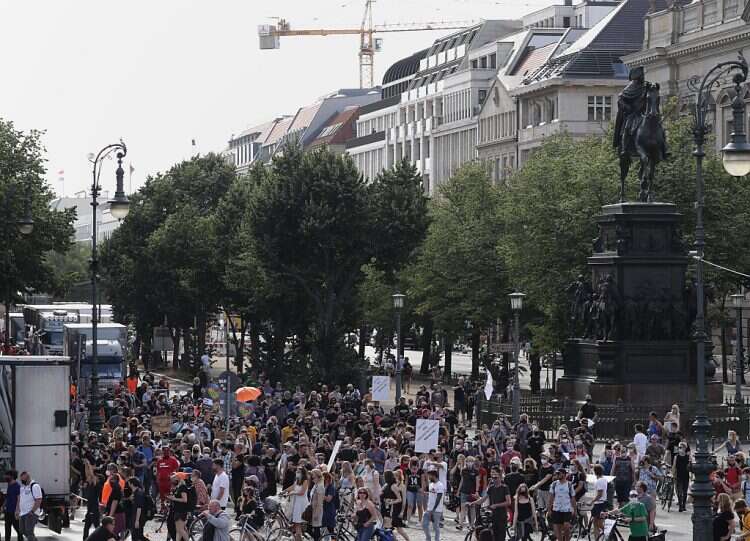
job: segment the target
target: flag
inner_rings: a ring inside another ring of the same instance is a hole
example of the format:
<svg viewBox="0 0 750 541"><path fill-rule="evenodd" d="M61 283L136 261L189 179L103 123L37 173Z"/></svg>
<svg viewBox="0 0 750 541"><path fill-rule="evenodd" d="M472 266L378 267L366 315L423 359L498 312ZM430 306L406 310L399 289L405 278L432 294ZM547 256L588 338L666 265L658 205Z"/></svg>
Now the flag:
<svg viewBox="0 0 750 541"><path fill-rule="evenodd" d="M486 383L484 389L484 393L487 400L490 400L494 391L493 380L491 374L489 370L487 370L487 378Z"/></svg>

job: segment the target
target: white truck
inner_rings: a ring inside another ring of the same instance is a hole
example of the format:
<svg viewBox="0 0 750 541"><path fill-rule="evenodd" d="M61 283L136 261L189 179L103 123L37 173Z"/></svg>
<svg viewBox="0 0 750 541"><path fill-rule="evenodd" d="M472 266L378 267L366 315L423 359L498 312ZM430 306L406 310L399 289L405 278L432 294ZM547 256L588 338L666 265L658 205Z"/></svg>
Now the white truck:
<svg viewBox="0 0 750 541"><path fill-rule="evenodd" d="M90 323L92 316L92 305L84 303L52 303L54 304L23 305L23 315L30 332L27 342L31 353L37 355L63 355L64 344L63 325L73 323ZM96 310L100 322L110 322L112 315L111 305L97 305Z"/></svg>
<svg viewBox="0 0 750 541"><path fill-rule="evenodd" d="M69 386L70 360L60 356L0 356L0 470L4 472L14 468L18 473L26 471L44 490L43 508L46 515L46 522L49 528L60 534L70 500L70 390Z"/></svg>
<svg viewBox="0 0 750 541"><path fill-rule="evenodd" d="M97 328L97 361L100 386L106 388L112 387L126 377L127 326L116 323L98 323ZM72 365L73 381L77 382L78 388L82 396L86 396L88 391L88 382L93 370L92 348L93 344L91 323L66 323L63 328L63 355L71 359Z"/></svg>

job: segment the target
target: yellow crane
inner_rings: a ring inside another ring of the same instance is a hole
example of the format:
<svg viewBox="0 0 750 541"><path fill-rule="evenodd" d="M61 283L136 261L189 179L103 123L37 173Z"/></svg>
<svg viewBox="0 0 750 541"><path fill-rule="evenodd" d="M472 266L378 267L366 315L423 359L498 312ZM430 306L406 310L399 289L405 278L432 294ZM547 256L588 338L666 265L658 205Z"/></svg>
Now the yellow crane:
<svg viewBox="0 0 750 541"><path fill-rule="evenodd" d="M359 28L343 28L293 29L288 21L280 18L276 25L259 25L258 30L260 49L280 49L280 37L302 36L360 35L359 54L360 88L370 88L374 86L374 55L382 49L382 40L374 37L375 33L387 33L462 29L475 24L480 21L442 21L377 25L373 25L373 6L376 0L366 0L364 14Z"/></svg>

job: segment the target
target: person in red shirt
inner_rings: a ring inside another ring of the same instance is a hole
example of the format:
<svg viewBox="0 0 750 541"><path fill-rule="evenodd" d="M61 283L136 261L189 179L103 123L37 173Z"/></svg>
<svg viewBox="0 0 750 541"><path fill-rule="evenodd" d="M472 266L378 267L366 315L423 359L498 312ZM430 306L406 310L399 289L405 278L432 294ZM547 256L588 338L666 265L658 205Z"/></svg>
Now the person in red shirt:
<svg viewBox="0 0 750 541"><path fill-rule="evenodd" d="M171 481L170 479L173 473L179 469L180 465L179 461L173 456L170 449L164 448L162 457L157 460L156 465L156 475L159 492L159 496L163 506L164 505L171 489Z"/></svg>
<svg viewBox="0 0 750 541"><path fill-rule="evenodd" d="M741 469L737 466L735 457L731 455L727 459L727 466L725 470L725 481L731 490L730 495L736 498L740 497L740 488L742 477Z"/></svg>

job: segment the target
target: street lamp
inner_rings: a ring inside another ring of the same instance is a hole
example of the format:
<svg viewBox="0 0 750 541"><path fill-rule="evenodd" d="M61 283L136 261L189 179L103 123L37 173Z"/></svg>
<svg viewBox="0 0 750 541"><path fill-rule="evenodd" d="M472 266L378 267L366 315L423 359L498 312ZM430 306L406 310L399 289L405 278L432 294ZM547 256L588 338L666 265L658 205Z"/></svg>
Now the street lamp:
<svg viewBox="0 0 750 541"><path fill-rule="evenodd" d="M694 135L696 170L696 224L695 228L696 290L697 297L694 339L696 343L697 385L696 415L693 427L696 440L695 462L693 466L694 480L690 490L694 505L693 516L693 539L702 540L711 538L712 524L711 500L714 491L709 478L714 466L710 462L708 446L710 435L710 424L707 413L705 381L706 373L705 344L707 335L705 328L703 262L705 243L705 233L703 220L704 200L703 160L705 156L704 147L709 129L706 118L711 90L722 78L732 72L736 96L732 103L734 119L734 130L731 136L731 142L723 148L723 163L728 174L742 177L750 172L750 151L744 131L744 103L741 97L742 84L746 81L748 73L748 63L741 54L738 60L719 63L704 76L698 89Z"/></svg>
<svg viewBox="0 0 750 541"><path fill-rule="evenodd" d="M741 386L744 369L743 340L742 329L742 307L745 297L743 294L733 294L731 296L736 312L736 338L735 361L735 401L736 407L740 407L742 400Z"/></svg>
<svg viewBox="0 0 750 541"><path fill-rule="evenodd" d="M520 342L519 331L519 319L520 313L523 307L523 301L525 294L517 291L510 294L511 308L514 313L514 336L515 342L514 346L515 356L515 367L513 385L513 392L512 413L514 425L520 421L520 394L519 371Z"/></svg>
<svg viewBox="0 0 750 541"><path fill-rule="evenodd" d="M24 213L22 217L14 222L11 218L13 214L12 207L12 200L17 188L17 184L11 183L8 187L5 198L4 212L6 220L6 236L8 255L8 269L6 270L8 283L7 295L5 309L5 343L6 347L10 346L11 333L10 324L10 307L12 300L10 276L11 276L10 270L12 255L12 244L11 233L14 225L22 235L27 236L33 232L34 224L31 213L31 196L30 181L27 179L26 190L26 197L24 205Z"/></svg>
<svg viewBox="0 0 750 541"><path fill-rule="evenodd" d="M402 382L401 381L402 361L401 356L401 343L402 339L401 334L401 310L403 309L404 303L405 295L398 293L392 295L393 305L395 311L396 319L397 345L396 358L396 397L395 401L397 406L400 403Z"/></svg>
<svg viewBox="0 0 750 541"><path fill-rule="evenodd" d="M108 201L112 216L119 220L123 219L127 216L129 209L129 202L123 188L124 171L122 167L122 160L128 152L125 143L121 142L108 145L101 149L98 154L89 156L92 166L91 204L92 208L92 247L91 264L92 328L91 332L92 342L92 372L90 380L91 389L89 411L89 430L97 432L101 429L103 422L100 411L98 382L99 384L98 365L98 341L97 288L98 269L97 246L97 217L98 197L101 191L101 186L99 182L103 160L114 152L118 163L116 171L116 190L114 198Z"/></svg>

